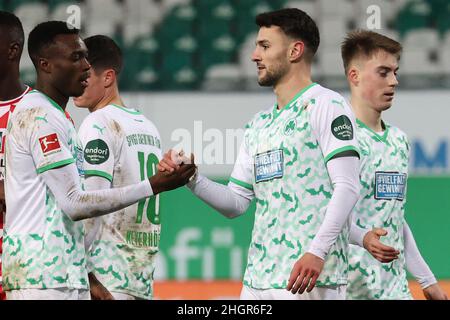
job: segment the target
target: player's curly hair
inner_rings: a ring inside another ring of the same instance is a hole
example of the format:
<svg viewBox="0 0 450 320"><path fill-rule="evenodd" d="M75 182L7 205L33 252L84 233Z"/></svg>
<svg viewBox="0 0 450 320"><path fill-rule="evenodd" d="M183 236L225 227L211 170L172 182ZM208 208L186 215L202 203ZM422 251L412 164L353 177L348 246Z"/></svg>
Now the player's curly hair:
<svg viewBox="0 0 450 320"><path fill-rule="evenodd" d="M296 8L286 8L260 14L256 17L255 23L260 27L266 27L277 26L282 29L285 34L291 38L298 39L304 42L307 49L306 52L306 57L310 63L311 62L320 44L320 36L318 28L315 22L308 14L301 10Z"/></svg>
<svg viewBox="0 0 450 320"><path fill-rule="evenodd" d="M399 60L402 50L402 45L398 42L386 36L372 31L359 29L348 33L341 46L341 53L343 61L345 73L347 74L349 66L352 60L358 57L362 56L369 58L380 50L383 50L391 54L396 55Z"/></svg>

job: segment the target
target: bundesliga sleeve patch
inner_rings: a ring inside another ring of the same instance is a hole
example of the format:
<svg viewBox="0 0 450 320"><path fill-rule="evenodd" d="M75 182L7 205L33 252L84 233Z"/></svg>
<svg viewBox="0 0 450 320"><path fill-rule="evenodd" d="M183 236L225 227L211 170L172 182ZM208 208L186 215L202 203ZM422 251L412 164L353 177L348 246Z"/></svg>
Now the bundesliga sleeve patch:
<svg viewBox="0 0 450 320"><path fill-rule="evenodd" d="M345 115L341 115L334 120L333 121L331 125L331 129L333 134L337 139L342 140L352 140L353 138L353 127L351 122L349 118Z"/></svg>
<svg viewBox="0 0 450 320"><path fill-rule="evenodd" d="M374 197L378 200L398 200L402 201L404 199L405 191L407 176L405 173L389 172L375 172L375 192Z"/></svg>
<svg viewBox="0 0 450 320"><path fill-rule="evenodd" d="M52 133L52 134L42 137L39 138L39 140L40 146L44 156L45 156L61 151L61 148L58 137L56 133Z"/></svg>
<svg viewBox="0 0 450 320"><path fill-rule="evenodd" d="M283 177L284 167L284 159L283 150L279 149L280 150L273 150L263 153L255 155L255 182L257 183Z"/></svg>

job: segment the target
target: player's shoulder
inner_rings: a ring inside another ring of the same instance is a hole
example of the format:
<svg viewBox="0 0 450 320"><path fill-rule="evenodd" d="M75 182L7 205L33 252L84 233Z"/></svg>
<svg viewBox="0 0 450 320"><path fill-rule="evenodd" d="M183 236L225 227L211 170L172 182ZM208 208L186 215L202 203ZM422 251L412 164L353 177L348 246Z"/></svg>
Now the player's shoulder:
<svg viewBox="0 0 450 320"><path fill-rule="evenodd" d="M274 115L274 110L275 106L271 106L273 107L257 112L254 116L253 114L252 118L246 123L245 127L246 129L253 128L253 127L261 125L261 124L271 120Z"/></svg>
<svg viewBox="0 0 450 320"><path fill-rule="evenodd" d="M314 99L317 105L322 106L326 106L330 105L341 106L341 107L348 104L347 100L339 93L335 91L317 84L310 89L309 96L310 100Z"/></svg>
<svg viewBox="0 0 450 320"><path fill-rule="evenodd" d="M83 120L80 126L80 130L83 129L84 129L88 126L94 123L103 123L106 119L105 114L103 111L103 109L100 109L93 112L90 112Z"/></svg>
<svg viewBox="0 0 450 320"><path fill-rule="evenodd" d="M403 130L396 126L391 124L390 123L383 120L383 122L386 127L389 131L389 134L398 138L405 139L407 140L407 135Z"/></svg>
<svg viewBox="0 0 450 320"><path fill-rule="evenodd" d="M52 104L48 97L47 97L42 93L36 90L32 90L24 95L21 99L17 104L15 110L22 110L36 108L47 108L52 106Z"/></svg>

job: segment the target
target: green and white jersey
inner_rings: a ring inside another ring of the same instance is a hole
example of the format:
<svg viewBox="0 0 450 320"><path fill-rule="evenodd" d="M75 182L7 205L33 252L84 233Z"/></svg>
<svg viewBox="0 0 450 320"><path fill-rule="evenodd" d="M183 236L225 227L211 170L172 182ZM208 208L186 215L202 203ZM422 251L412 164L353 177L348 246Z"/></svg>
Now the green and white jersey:
<svg viewBox="0 0 450 320"><path fill-rule="evenodd" d="M105 287L112 292L120 292L147 299L152 298L153 292L153 276L155 265L155 257L159 249L160 230L159 201L158 194L114 213L97 218L100 225L93 243L89 251L88 267ZM159 132L153 123L138 111L114 105L109 105L88 115L78 131L84 147L84 166L86 177L91 175L103 177L111 181L111 187L121 187L140 182L156 173L156 167L162 155ZM94 222L91 218L86 224L88 234Z"/></svg>
<svg viewBox="0 0 450 320"><path fill-rule="evenodd" d="M407 299L411 297L406 277L403 234L404 214L409 154L409 146L406 134L394 126L384 123L385 129L382 135L376 133L359 120L357 120L356 134L361 154L361 195L354 209L353 218L358 226L369 230L376 227L384 229L389 233L380 240L385 244L400 250L399 258L390 263L381 263L371 256L369 252L358 246L350 245L349 266L349 282L347 290L347 299Z"/></svg>
<svg viewBox="0 0 450 320"><path fill-rule="evenodd" d="M333 192L326 164L334 155L351 150L357 151L356 141L353 134L354 116L344 98L337 93L313 83L295 96L283 110L278 110L276 105L269 110L258 113L247 125L239 155L230 179L233 183L254 191L256 202L255 220L243 284L256 289L285 288L295 262L305 253L320 227L324 219L327 207ZM349 223L347 223L328 253L323 271L318 280L318 286L331 286L347 283L347 256Z"/></svg>
<svg viewBox="0 0 450 320"><path fill-rule="evenodd" d="M40 176L45 171L76 162L82 177L82 150L74 126L57 103L38 91L34 90L24 96L17 106L9 121L6 149L6 177L5 182L7 211L3 247L3 285L5 290L32 288L38 289L55 288L88 289L88 281L86 269L86 258L84 244L84 230L83 223L73 221L61 210L53 195Z"/></svg>

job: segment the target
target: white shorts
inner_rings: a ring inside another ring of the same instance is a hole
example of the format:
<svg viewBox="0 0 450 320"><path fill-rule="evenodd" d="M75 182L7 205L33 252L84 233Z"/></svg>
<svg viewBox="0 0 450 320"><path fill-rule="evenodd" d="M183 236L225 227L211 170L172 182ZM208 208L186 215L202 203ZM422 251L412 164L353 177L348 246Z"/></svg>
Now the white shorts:
<svg viewBox="0 0 450 320"><path fill-rule="evenodd" d="M9 300L90 300L91 298L89 290L79 289L57 288L53 289L20 289L16 290L6 291L6 299Z"/></svg>
<svg viewBox="0 0 450 320"><path fill-rule="evenodd" d="M285 289L256 289L248 287L244 285L241 292L240 299L243 300L345 300L346 285L341 285L334 287L316 287L309 293L305 291L303 294L293 294Z"/></svg>

